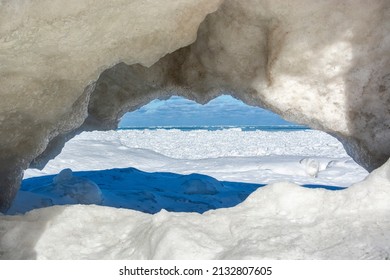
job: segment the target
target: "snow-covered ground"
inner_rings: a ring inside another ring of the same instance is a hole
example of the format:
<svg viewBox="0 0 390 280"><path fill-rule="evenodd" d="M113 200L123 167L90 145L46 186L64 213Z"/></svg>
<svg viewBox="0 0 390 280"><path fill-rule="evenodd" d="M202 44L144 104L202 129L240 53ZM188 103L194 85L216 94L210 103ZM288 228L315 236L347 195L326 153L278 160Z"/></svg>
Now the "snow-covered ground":
<svg viewBox="0 0 390 280"><path fill-rule="evenodd" d="M287 181L299 184L345 187L364 178L368 173L350 159L346 154L340 143L332 137L322 132L307 130L290 132L242 131L236 128L216 131L200 130L186 131L176 130L128 130L84 133L68 143L59 157L49 163L43 171L35 170L27 170L22 189L8 214L23 213L35 208L61 204L92 203L120 208L127 208L152 213L165 209L170 211L203 212L212 209L237 205L259 186L280 181ZM70 167L75 173L70 175L42 177L42 175L53 175ZM81 180L91 180L86 183Z"/></svg>
<svg viewBox="0 0 390 280"><path fill-rule="evenodd" d="M237 129L219 131L131 130L83 133L68 143L61 154L41 171L31 169L26 172L23 187L9 213L13 214L41 207L26 214L0 216L0 258L79 259L263 259L386 259L390 257L390 163L374 172L361 183L353 184L364 179L368 174L347 156L339 142L327 134L310 130L290 132L241 131ZM313 185L348 187L344 190L331 191ZM46 207L55 204L72 204L95 203L101 205L72 205ZM124 207L142 211L117 208ZM173 211L191 211L186 213Z"/></svg>
<svg viewBox="0 0 390 280"><path fill-rule="evenodd" d="M347 186L362 179L367 176L367 172L353 161L345 152L341 144L336 139L325 133L312 130L306 130L289 132L245 131L238 129L229 129L216 131L198 130L193 131L167 130L126 130L102 132L87 132L78 136L68 143L61 154L47 165L43 171L29 170L25 173L25 178L50 174L58 174L62 169L70 168L74 171L86 171L133 167L148 172L171 172L181 174L199 173L214 177L218 180L264 184L280 181L289 181L301 184L318 184L342 186Z"/></svg>

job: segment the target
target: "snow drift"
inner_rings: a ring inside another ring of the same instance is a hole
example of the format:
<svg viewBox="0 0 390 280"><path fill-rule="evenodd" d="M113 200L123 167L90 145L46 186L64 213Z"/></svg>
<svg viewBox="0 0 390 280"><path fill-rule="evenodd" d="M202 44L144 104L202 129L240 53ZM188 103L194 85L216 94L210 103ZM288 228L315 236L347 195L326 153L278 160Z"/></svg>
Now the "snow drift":
<svg viewBox="0 0 390 280"><path fill-rule="evenodd" d="M5 210L17 192L23 170L30 165L43 167L48 159L56 155L67 140L82 130L114 128L122 114L138 107L155 98L179 94L202 103L225 91L250 104L266 107L288 119L331 133L340 139L351 156L360 164L370 171L384 163L390 155L389 111L390 103L390 2L386 0L365 1L355 0L340 1L336 0L319 1L303 0L286 1L264 0L215 0L125 1L121 0L105 1L66 1L54 0L24 1L0 0L0 98L0 209Z"/></svg>
<svg viewBox="0 0 390 280"><path fill-rule="evenodd" d="M20 190L6 215L23 214L34 209L56 205L90 203L106 206L131 209L148 213L156 213L162 209L175 212L195 212L202 213L209 210L234 206L241 202L252 192L263 185L283 181L287 181L308 187L335 189L342 189L367 177L367 172L348 157L340 142L324 132L310 130L292 131L242 131L236 127L218 131L196 130L184 131L176 129L99 131L85 132L75 137L67 143L59 156L49 162L43 170L31 169L27 170ZM68 170L70 164L75 172Z"/></svg>
<svg viewBox="0 0 390 280"><path fill-rule="evenodd" d="M291 183L275 183L259 189L247 198L242 204L232 208L209 211L203 214L189 213L173 213L163 210L156 214L152 215L135 211L98 206L58 206L31 211L23 216L0 216L0 258L5 259L248 259L390 259L390 162L371 173L365 180L345 190L335 192L322 189L307 189Z"/></svg>
<svg viewBox="0 0 390 280"><path fill-rule="evenodd" d="M390 231L389 200L390 196L389 163L373 173L361 183L350 186L352 182L365 178L368 174L349 158L338 141L323 132L309 130L290 132L240 131L230 129L222 131L135 130L82 133L67 143L61 155L50 162L42 171L29 169L20 192L8 213L15 216L0 216L0 259L9 259L229 259L258 258L273 259L385 259L390 255L389 241ZM332 191L304 188L296 184L279 182L281 178L307 185L331 184L350 188L345 190ZM80 203L79 198L95 198L96 194L103 199L102 204L110 207L83 205L47 207L55 204ZM76 172L65 169L70 162ZM75 188L84 191L73 197ZM313 165L318 175L313 177L311 172ZM125 167L130 165L150 172ZM43 207L23 215L14 215ZM270 184L258 189L261 182ZM208 174L216 177L197 174L192 172ZM233 206L213 211L206 210ZM251 193L244 202L235 207ZM177 212L198 212L202 214ZM84 183L91 187L85 189ZM117 208L128 208L136 211Z"/></svg>

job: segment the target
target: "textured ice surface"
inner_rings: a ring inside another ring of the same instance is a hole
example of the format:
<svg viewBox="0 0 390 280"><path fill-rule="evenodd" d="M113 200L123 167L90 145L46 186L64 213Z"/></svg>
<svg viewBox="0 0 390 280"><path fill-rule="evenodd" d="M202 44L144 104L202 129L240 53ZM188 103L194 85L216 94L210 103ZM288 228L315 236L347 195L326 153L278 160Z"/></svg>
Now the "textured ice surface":
<svg viewBox="0 0 390 280"><path fill-rule="evenodd" d="M341 191L329 191L321 189L307 189L291 183L275 183L259 189L247 198L245 202L232 208L209 211L203 214L168 212L164 210L154 215L128 210L97 206L78 205L74 206L59 206L35 210L23 216L0 216L0 258L7 259L33 258L42 259L389 259L390 252L390 162L372 173L366 180Z"/></svg>
<svg viewBox="0 0 390 280"><path fill-rule="evenodd" d="M31 178L23 182L22 188L7 214L24 213L32 209L59 204L87 203L80 193L77 197L72 190L83 190L92 203L108 206L133 209L151 213L164 209L172 211L202 212L222 207L231 207L245 199L252 191L265 184L283 181L288 181L313 187L324 185L331 189L346 187L366 177L368 173L349 158L338 141L325 133L311 130L288 132L278 132L260 131L245 132L238 129L230 129L219 131L196 130L192 131L168 130L138 130L82 133L68 143L60 156L51 162L41 171L31 169L26 172L26 178L60 173L54 180L59 180L67 175L71 178L53 193L53 176ZM102 195L94 198L96 188L92 186L89 191L71 183L91 180L97 184L102 191ZM77 172L72 178L65 169L70 167Z"/></svg>
<svg viewBox="0 0 390 280"><path fill-rule="evenodd" d="M231 129L216 131L197 130L193 131L167 130L127 130L100 132L86 132L75 137L72 141L68 142L63 151L55 160L50 161L42 171L31 169L26 171L25 178L41 175L56 174L62 170L70 167L75 171L102 170L106 169L134 167L143 171L152 172L172 172L180 174L198 173L208 175L222 181L229 181L255 183L269 183L286 180L300 184L316 184L346 186L363 179L368 173L354 162L346 153L339 141L327 134L319 131L311 130L288 132L251 131L245 132L238 129ZM311 176L306 163L311 161L318 165L318 172L316 177Z"/></svg>
<svg viewBox="0 0 390 280"><path fill-rule="evenodd" d="M196 170L204 174L213 174L219 181L228 178L235 182L263 182L272 184L258 189L243 202L235 207L208 211L203 214L170 212L163 210L153 215L131 210L91 205L57 206L35 210L24 215L10 216L0 216L0 258L63 259L386 259L390 257L390 174L389 163L371 174L363 182L354 184L345 190L334 191L305 188L292 183L282 182L283 179L303 184L326 184L347 186L364 178L368 174L347 156L338 142L328 135L318 131L284 132L244 132L229 130L214 132L203 131L187 132L153 131L120 131L84 133L69 142L60 156L49 164L43 171L29 170L26 175L32 180L31 176L55 174L71 165L74 170L96 170L92 172L73 173L72 177L93 174L95 182L101 175L103 182L112 184L113 194L104 198L109 201L128 203L126 195L138 196L139 210L156 212L156 202L168 202L173 200L184 209L190 201L195 211L205 209L205 202L215 206L229 199L234 202L235 196L218 197L226 186L211 178L203 175L180 176ZM31 193L23 193L19 205L34 203L37 207L50 206L49 201ZM170 171L178 174L147 173L131 169L118 169L114 172L98 170L130 165L150 171ZM303 163L313 161L320 163L317 177L312 177ZM126 186L126 172L133 174L130 178L137 187L132 194L123 190ZM263 149L254 157L247 156L257 145ZM239 149L231 151L229 139L234 138ZM132 147L129 139L143 137L136 146ZM169 157L160 153L166 153L162 144L171 145ZM160 180L161 189L146 188L146 184L156 186ZM278 147L276 142L282 138L288 141ZM209 139L208 146L199 145L203 139ZM182 146L175 142L176 137L182 141ZM210 192L217 191L214 201ZM207 158L214 151L216 158ZM304 156L291 155L302 151ZM237 185L228 186L235 192ZM183 194L187 186L191 193ZM120 193L123 200L117 198Z"/></svg>

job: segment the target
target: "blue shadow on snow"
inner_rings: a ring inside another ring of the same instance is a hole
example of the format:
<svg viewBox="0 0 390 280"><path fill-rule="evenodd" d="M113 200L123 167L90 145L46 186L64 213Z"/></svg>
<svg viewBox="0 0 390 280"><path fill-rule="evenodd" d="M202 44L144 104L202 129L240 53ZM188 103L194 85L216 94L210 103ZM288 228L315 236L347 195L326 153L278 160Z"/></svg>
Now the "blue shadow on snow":
<svg viewBox="0 0 390 280"><path fill-rule="evenodd" d="M179 174L164 172L156 172L152 173L144 172L134 168L125 168L121 169L116 169L93 171L74 172L73 176L90 180L96 183L99 187L102 193L103 200L101 205L119 208L124 208L131 209L148 213L156 213L163 209L173 212L196 212L201 213L213 209L232 207L242 202L254 191L258 188L264 186L264 184L219 181L212 177L206 175L198 174L183 175ZM34 208L62 204L70 204L53 192L53 178L57 175L50 175L48 176L36 177L23 180L21 190L31 193L43 198L46 203L39 207L40 203L23 210L28 211ZM302 185L306 188L321 188L334 191L344 189L345 188L335 186L315 185Z"/></svg>

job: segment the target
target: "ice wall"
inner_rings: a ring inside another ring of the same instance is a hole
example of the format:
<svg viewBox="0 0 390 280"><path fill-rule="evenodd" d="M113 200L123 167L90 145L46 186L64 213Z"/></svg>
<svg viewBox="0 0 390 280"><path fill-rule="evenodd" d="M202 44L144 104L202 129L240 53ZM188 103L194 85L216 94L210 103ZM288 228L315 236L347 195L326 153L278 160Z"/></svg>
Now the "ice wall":
<svg viewBox="0 0 390 280"><path fill-rule="evenodd" d="M155 98L169 96L174 92L202 103L226 91L250 104L268 108L288 119L326 131L340 139L351 156L369 171L385 163L390 154L390 2L386 0L313 1L309 0L276 1L272 0L171 0L167 1L83 0L72 1L48 0L28 1L0 0L0 193L0 209L7 209L18 188L23 170L30 165L41 166L60 151L62 145L77 132L88 129L107 129L115 127L119 119L126 111L133 110Z"/></svg>
<svg viewBox="0 0 390 280"><path fill-rule="evenodd" d="M31 161L45 150L48 143L58 135L70 132L80 126L88 115L87 109L90 95L101 72L121 61L130 65L140 63L146 66L150 66L163 56L195 41L197 29L207 14L216 11L221 0L172 0L168 1L118 0L107 1L103 0L27 0L23 1L0 0L0 132L0 210L7 208L19 185L22 171L27 168Z"/></svg>

